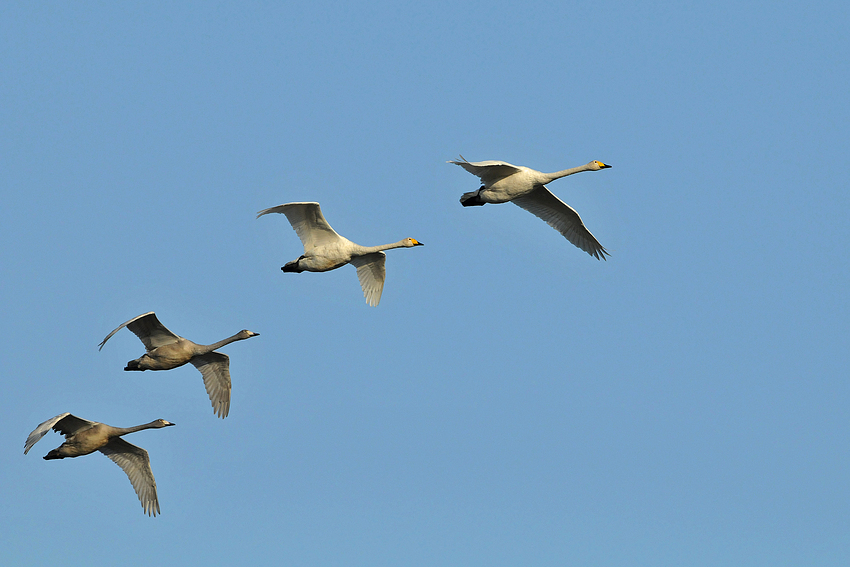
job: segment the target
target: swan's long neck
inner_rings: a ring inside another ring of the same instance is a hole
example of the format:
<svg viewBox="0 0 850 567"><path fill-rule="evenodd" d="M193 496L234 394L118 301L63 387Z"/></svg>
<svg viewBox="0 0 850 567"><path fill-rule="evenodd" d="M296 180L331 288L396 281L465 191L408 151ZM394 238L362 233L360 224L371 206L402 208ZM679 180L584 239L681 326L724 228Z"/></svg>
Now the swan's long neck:
<svg viewBox="0 0 850 567"><path fill-rule="evenodd" d="M552 173L544 173L542 174L546 180L544 183L545 184L560 178L565 177L577 173L591 170L590 164L586 164L584 165Z"/></svg>
<svg viewBox="0 0 850 567"><path fill-rule="evenodd" d="M358 251L362 254L366 254L378 252L386 250L398 248L405 247L405 239L397 242L389 244L375 246L369 247L364 246L360 246Z"/></svg>
<svg viewBox="0 0 850 567"><path fill-rule="evenodd" d="M112 436L121 436L127 434L132 433L143 430L155 428L159 428L159 424L158 420L145 424L127 428L122 428L112 427Z"/></svg>
<svg viewBox="0 0 850 567"><path fill-rule="evenodd" d="M198 345L202 351L201 354L209 353L222 347L233 342L246 338L238 333L230 337L229 337L210 345Z"/></svg>

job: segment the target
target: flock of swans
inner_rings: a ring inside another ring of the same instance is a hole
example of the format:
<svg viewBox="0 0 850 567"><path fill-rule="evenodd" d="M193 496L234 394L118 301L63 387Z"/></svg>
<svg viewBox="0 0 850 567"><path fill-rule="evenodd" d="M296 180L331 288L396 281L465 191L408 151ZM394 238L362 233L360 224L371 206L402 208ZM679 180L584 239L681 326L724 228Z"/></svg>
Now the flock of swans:
<svg viewBox="0 0 850 567"><path fill-rule="evenodd" d="M612 167L595 160L585 165L552 173L546 173L500 161L469 162L461 155L459 161L449 161L480 178L482 185L478 190L462 194L460 201L463 207L512 202L545 221L574 245L597 259L605 259L609 254L585 226L577 212L550 192L544 185L554 180L584 171L597 171ZM358 245L335 232L323 216L319 202L293 202L265 209L257 213L257 218L270 213L284 214L303 244L304 254L280 268L285 272L325 272L350 264L354 265L367 303L371 306L379 305L385 279L385 250L421 246L421 242L410 237L394 243L370 247ZM141 502L144 513L155 516L160 512L155 481L147 451L122 439L123 435L147 429L157 429L176 425L163 419L129 428L119 428L80 418L66 412L40 423L26 438L24 455L51 429L65 436L65 441L42 458L46 460L78 457L100 451L124 470ZM125 371L168 370L190 363L200 371L215 415L223 419L229 415L231 388L228 356L215 351L227 344L257 336L255 332L243 330L230 337L209 345L197 344L170 331L159 321L154 312L148 312L123 323L107 335L99 345L99 351L113 335L126 326L145 345L146 353L126 364Z"/></svg>

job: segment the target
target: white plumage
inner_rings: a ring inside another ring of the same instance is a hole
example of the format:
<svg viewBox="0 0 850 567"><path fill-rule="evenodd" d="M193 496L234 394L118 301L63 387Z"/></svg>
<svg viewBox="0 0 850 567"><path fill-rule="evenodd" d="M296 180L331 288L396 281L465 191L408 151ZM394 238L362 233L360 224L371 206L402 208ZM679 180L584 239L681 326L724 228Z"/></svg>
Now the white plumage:
<svg viewBox="0 0 850 567"><path fill-rule="evenodd" d="M297 259L288 263L281 268L284 272L294 272L299 273L304 271L321 272L333 270L349 263L356 267L358 278L367 302L371 307L379 304L386 275L384 250L404 247L409 248L423 244L412 238L407 238L395 243L370 247L361 246L343 237L334 231L323 216L319 203L313 202L295 202L272 207L259 212L256 218L271 213L280 213L285 215L302 242L305 253Z"/></svg>
<svg viewBox="0 0 850 567"><path fill-rule="evenodd" d="M464 193L459 201L464 206L479 206L488 203L498 203L511 202L539 217L555 229L576 246L598 259L604 259L608 253L586 227L577 212L550 192L544 185L556 179L584 171L596 171L612 167L596 160L585 165L552 173L545 173L523 166L517 166L501 161L493 161L469 162L460 155L460 160L448 162L458 165L480 178L483 184L477 191Z"/></svg>

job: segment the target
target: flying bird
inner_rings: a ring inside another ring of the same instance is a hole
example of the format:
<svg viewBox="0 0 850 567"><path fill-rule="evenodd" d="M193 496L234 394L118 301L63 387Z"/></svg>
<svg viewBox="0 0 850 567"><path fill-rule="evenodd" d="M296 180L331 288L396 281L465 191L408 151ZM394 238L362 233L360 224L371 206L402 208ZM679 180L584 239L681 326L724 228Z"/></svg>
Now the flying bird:
<svg viewBox="0 0 850 567"><path fill-rule="evenodd" d="M145 513L156 516L160 511L157 495L156 483L150 465L149 455L146 450L122 440L121 436L141 430L166 427L176 425L160 418L149 423L129 428L119 428L83 419L66 412L56 416L40 424L29 435L25 443L24 455L51 429L64 435L66 439L58 448L52 450L43 458L47 460L77 457L99 451L105 455L122 468L127 475L139 499Z"/></svg>
<svg viewBox="0 0 850 567"><path fill-rule="evenodd" d="M166 328L157 318L153 311L138 316L122 324L106 336L99 346L99 351L116 332L125 327L138 336L145 346L146 352L142 357L128 362L125 371L164 370L176 368L190 362L201 372L214 412L221 418L228 417L231 395L231 381L228 356L214 351L230 343L260 335L245 329L232 336L210 345L200 345L177 335Z"/></svg>
<svg viewBox="0 0 850 567"><path fill-rule="evenodd" d="M395 243L369 247L358 245L336 233L325 219L317 202L295 202L272 207L258 212L257 218L270 213L281 213L285 215L301 240L304 247L304 254L297 259L284 265L282 271L299 273L304 271L319 272L329 271L350 263L356 267L359 280L367 302L371 307L379 304L386 275L384 250L421 246L422 243L412 238L407 238Z"/></svg>
<svg viewBox="0 0 850 567"><path fill-rule="evenodd" d="M577 212L550 192L544 185L554 180L584 171L596 171L612 167L596 160L581 166L552 173L545 173L523 166L517 166L501 161L493 161L469 162L460 155L460 160L448 162L462 167L467 171L480 178L483 185L476 191L464 193L459 200L463 206L481 206L487 203L500 203L511 202L539 217L563 235L568 241L597 259L606 259L606 255L610 255L586 227Z"/></svg>

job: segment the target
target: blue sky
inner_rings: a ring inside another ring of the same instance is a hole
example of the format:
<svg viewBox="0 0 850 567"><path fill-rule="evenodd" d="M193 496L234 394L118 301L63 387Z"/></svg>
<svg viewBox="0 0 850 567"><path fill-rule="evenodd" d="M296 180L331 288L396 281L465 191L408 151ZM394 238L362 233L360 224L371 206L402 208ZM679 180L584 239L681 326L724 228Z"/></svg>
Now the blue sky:
<svg viewBox="0 0 850 567"><path fill-rule="evenodd" d="M1 554L9 564L174 565L245 562L293 565L838 565L850 562L850 489L848 485L848 258L848 8L845 3L561 3L533 2L387 3L15 3L0 17L0 166L3 196L0 247L3 282L3 492ZM600 159L614 168L555 181L549 189L577 209L592 232L613 255L606 263L590 258L534 216L510 204L461 208L458 197L478 187L478 180L447 161L461 153L472 161L495 159L550 172ZM283 216L254 217L258 210L291 201L318 201L334 229L364 246L416 237L425 247L388 251L386 284L379 308L366 306L352 266L322 274L283 274L278 268L302 253L301 244ZM40 457L62 440L51 432L25 457L22 443L37 423L64 411L122 427L164 418L178 426L127 437L150 452L163 514L148 518L122 472L102 455L46 463ZM152 309L173 332L209 344L247 327L262 336L227 346L234 384L230 417L215 419L195 368L125 374L123 364L143 354L142 343L125 329L98 352L97 344L115 325Z"/></svg>

